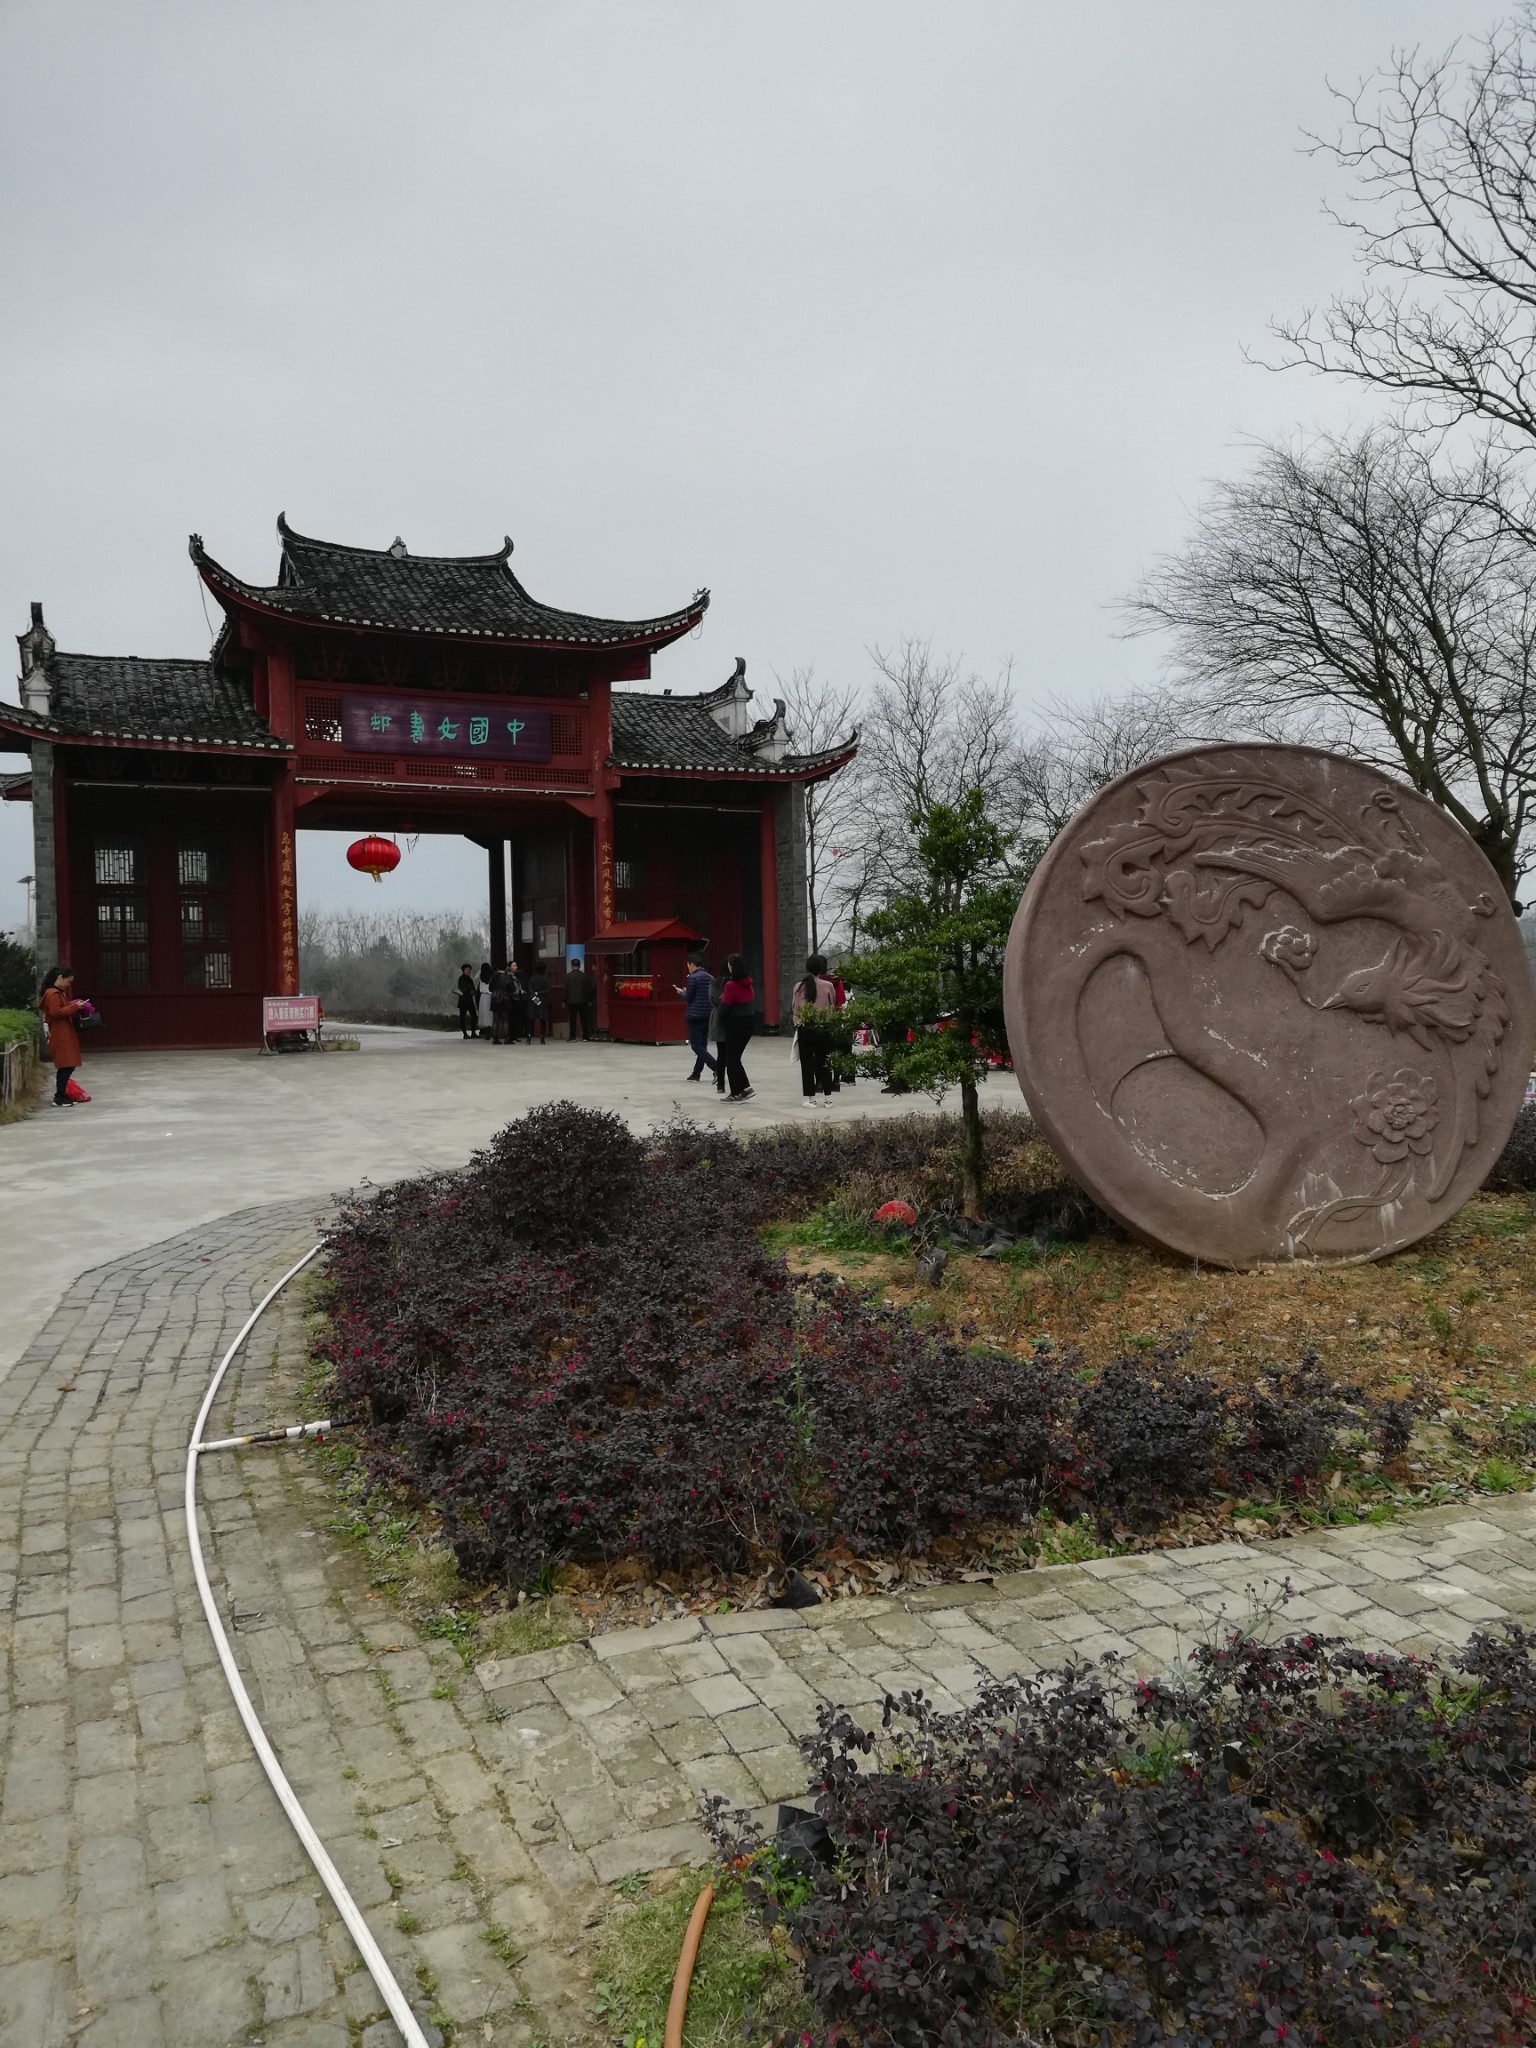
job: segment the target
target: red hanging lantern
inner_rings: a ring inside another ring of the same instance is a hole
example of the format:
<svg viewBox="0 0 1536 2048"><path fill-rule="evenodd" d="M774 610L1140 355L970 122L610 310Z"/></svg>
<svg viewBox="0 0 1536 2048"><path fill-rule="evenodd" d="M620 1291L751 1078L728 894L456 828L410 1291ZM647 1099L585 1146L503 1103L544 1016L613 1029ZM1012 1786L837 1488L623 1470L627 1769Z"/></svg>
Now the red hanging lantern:
<svg viewBox="0 0 1536 2048"><path fill-rule="evenodd" d="M358 871L371 874L376 883L382 880L383 874L394 871L401 858L399 847L393 842L378 835L370 835L348 846L346 857L350 866Z"/></svg>

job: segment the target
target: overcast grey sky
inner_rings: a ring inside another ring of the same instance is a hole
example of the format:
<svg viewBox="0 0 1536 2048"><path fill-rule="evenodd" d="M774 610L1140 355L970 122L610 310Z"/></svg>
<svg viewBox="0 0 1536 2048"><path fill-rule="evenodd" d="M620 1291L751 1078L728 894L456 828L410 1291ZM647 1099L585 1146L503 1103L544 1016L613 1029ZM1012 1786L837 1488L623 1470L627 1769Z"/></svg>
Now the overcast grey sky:
<svg viewBox="0 0 1536 2048"><path fill-rule="evenodd" d="M6 486L0 506L0 613L18 632L37 597L62 648L195 655L210 643L186 535L257 581L274 571L278 510L303 532L424 552L483 551L514 535L519 576L550 603L624 616L669 610L706 583L715 596L703 633L658 658L657 687L712 686L743 653L760 694L798 663L840 680L867 676L867 647L912 631L988 670L1012 656L1020 695L1093 694L1145 676L1157 652L1117 640L1108 606L1182 529L1202 479L1241 460L1241 437L1364 410L1365 400L1245 364L1273 316L1324 296L1349 275L1348 243L1320 214L1331 174L1299 151L1301 129L1330 122L1326 80L1351 82L1403 42L1439 46L1490 21L1461 0L1074 0L588 0L349 4L349 0L30 4L0 6L0 164ZM426 840L384 891L348 874L332 839L301 838L301 890L308 903L471 907L484 896L482 855ZM0 814L0 926L16 921L31 853L28 814Z"/></svg>

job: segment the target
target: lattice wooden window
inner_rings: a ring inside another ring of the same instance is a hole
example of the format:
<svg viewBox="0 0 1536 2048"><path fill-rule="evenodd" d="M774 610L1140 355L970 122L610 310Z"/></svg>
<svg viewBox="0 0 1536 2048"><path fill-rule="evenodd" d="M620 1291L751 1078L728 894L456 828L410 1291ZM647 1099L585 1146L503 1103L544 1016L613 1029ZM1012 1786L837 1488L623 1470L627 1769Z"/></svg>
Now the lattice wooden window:
<svg viewBox="0 0 1536 2048"><path fill-rule="evenodd" d="M550 716L551 756L580 756L582 752L582 720L578 714L552 712Z"/></svg>
<svg viewBox="0 0 1536 2048"><path fill-rule="evenodd" d="M94 875L96 902L97 983L104 988L144 988L149 981L147 859L143 839L130 836L98 836L94 851Z"/></svg>
<svg viewBox="0 0 1536 2048"><path fill-rule="evenodd" d="M229 931L226 859L223 845L206 838L184 840L178 845L177 862L182 962L182 987L191 990L221 990L233 987Z"/></svg>
<svg viewBox="0 0 1536 2048"><path fill-rule="evenodd" d="M304 715L303 736L306 741L339 744L342 738L342 701L340 696L325 696L307 695L304 700Z"/></svg>

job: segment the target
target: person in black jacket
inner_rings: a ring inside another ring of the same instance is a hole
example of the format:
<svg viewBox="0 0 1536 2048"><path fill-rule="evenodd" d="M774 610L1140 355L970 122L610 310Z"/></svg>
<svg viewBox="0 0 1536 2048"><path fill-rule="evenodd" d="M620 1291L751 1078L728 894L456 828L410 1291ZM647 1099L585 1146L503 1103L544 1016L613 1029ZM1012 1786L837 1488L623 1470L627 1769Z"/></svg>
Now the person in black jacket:
<svg viewBox="0 0 1536 2048"><path fill-rule="evenodd" d="M718 1075L719 1061L709 1052L709 1030L717 999L715 980L701 955L689 959L689 969L684 987L676 990L685 998L685 1026L689 1043L696 1059L688 1080L697 1083L706 1067L712 1075Z"/></svg>
<svg viewBox="0 0 1536 2048"><path fill-rule="evenodd" d="M568 966L565 990L570 1022L570 1036L573 1041L579 1034L590 1042L595 1036L595 1004L596 986L593 977L579 961Z"/></svg>
<svg viewBox="0 0 1536 2048"><path fill-rule="evenodd" d="M489 985L492 1026L492 1043L499 1044L509 1042L508 1031L509 998L508 993L508 974L506 968L495 968L492 974Z"/></svg>
<svg viewBox="0 0 1536 2048"><path fill-rule="evenodd" d="M463 1039L467 1041L478 1034L478 989L470 963L463 963L456 987L459 1022Z"/></svg>
<svg viewBox="0 0 1536 2048"><path fill-rule="evenodd" d="M508 1043L527 1042L529 1037L527 984L515 960L509 963L506 975Z"/></svg>
<svg viewBox="0 0 1536 2048"><path fill-rule="evenodd" d="M526 979L530 1028L542 1046L547 1043L549 1015L550 985L548 973L541 960L536 959Z"/></svg>

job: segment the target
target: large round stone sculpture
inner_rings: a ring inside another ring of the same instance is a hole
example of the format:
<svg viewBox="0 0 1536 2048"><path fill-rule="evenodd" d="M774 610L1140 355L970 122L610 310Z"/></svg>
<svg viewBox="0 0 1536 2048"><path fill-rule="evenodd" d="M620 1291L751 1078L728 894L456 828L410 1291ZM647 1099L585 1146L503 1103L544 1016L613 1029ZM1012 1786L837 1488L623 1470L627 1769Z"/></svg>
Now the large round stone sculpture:
<svg viewBox="0 0 1536 2048"><path fill-rule="evenodd" d="M1068 1167L1104 1208L1138 1234L1188 1256L1234 1267L1297 1259L1367 1259L1395 1251L1436 1228L1479 1186L1507 1138L1530 1071L1536 1003L1519 928L1487 860L1459 827L1426 800L1364 764L1306 748L1214 746L1170 756L1108 786L1062 831L1032 879L1013 923L1006 968L1008 1034L1030 1110Z"/></svg>

